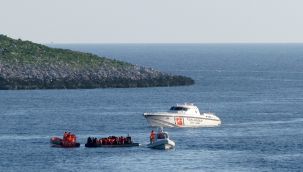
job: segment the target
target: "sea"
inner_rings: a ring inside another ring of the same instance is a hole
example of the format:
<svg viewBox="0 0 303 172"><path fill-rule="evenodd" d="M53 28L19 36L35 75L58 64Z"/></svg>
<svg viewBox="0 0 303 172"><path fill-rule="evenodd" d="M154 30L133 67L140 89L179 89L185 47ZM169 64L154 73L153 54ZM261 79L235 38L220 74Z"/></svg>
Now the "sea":
<svg viewBox="0 0 303 172"><path fill-rule="evenodd" d="M0 90L0 172L21 171L37 172L46 171L120 171L234 171L303 171L303 44L52 44L48 46L87 52L151 68L172 74L188 76L195 80L195 84L190 86L137 88L75 89L29 90ZM152 112L165 111L175 104L185 102L194 103L202 112L212 112L222 119L222 126L211 128L164 128L177 145L173 150L155 150L145 147L149 142L149 134L152 129L143 116L143 112ZM87 137L125 136L129 134L134 141L140 143L140 147L122 148L84 148ZM78 139L81 144L80 148L55 148L50 145L50 138L54 136L62 136L65 130L76 134Z"/></svg>

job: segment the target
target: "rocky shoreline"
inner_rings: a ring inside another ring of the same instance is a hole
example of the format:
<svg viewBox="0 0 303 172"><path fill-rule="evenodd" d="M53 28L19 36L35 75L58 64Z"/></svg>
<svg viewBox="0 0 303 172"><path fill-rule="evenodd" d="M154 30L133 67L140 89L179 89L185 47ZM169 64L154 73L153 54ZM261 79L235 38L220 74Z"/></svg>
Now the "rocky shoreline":
<svg viewBox="0 0 303 172"><path fill-rule="evenodd" d="M188 77L171 75L149 68L142 67L119 61L97 56L89 53L85 53L62 49L50 48L46 46L26 41L12 39L3 35L0 35L0 89L65 89L88 88L112 88L143 87L166 86L172 86L189 85L194 84L194 81Z"/></svg>

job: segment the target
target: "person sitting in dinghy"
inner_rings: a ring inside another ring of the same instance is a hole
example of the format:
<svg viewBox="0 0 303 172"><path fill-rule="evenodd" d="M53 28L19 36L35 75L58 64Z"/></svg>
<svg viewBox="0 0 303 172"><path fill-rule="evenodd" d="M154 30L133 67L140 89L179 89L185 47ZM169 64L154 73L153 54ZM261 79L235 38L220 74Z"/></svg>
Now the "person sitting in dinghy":
<svg viewBox="0 0 303 172"><path fill-rule="evenodd" d="M158 132L157 137L157 139L164 139L168 138L168 136L164 131L163 133L163 129L162 129Z"/></svg>

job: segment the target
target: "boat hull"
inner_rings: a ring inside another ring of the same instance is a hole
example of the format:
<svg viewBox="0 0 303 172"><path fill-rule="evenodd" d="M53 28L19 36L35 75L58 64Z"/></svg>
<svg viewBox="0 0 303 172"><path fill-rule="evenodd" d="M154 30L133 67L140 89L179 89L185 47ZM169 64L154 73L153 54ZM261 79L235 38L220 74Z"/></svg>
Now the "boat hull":
<svg viewBox="0 0 303 172"><path fill-rule="evenodd" d="M86 143L85 146L86 147L90 148L103 147L111 148L118 147L130 147L139 146L139 143L123 144L111 144L113 145L109 144L106 145L102 144L90 144Z"/></svg>
<svg viewBox="0 0 303 172"><path fill-rule="evenodd" d="M148 144L147 146L148 148L157 149L163 150L172 149L175 147L175 142L171 141L173 140L167 139L160 139L162 140L158 140L153 143Z"/></svg>
<svg viewBox="0 0 303 172"><path fill-rule="evenodd" d="M220 119L212 119L205 117L201 116L184 116L178 115L180 116L160 115L148 114L144 114L144 115L148 122L152 127L181 127L179 128L188 127L193 127L191 128L198 127L215 127L221 125L221 123Z"/></svg>

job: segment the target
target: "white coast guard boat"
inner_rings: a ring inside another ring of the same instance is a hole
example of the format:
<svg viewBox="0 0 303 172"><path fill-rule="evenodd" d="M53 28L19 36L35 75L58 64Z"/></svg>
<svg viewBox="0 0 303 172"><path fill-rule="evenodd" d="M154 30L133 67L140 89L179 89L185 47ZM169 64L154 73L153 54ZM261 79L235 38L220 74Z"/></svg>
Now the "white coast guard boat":
<svg viewBox="0 0 303 172"><path fill-rule="evenodd" d="M222 123L221 122L220 118L218 117L213 113L208 112L204 112L200 114L199 110L196 106L191 103L186 103L182 104L177 104L176 106L172 106L169 111L165 112L148 113L144 113L144 116L147 120L151 126L156 127L213 127L218 126Z"/></svg>
<svg viewBox="0 0 303 172"><path fill-rule="evenodd" d="M168 133L163 131L163 129L160 129L158 133L157 133L154 141L147 145L148 148L159 149L165 150L169 149L173 149L175 147L175 143L174 141L169 139L169 137Z"/></svg>

